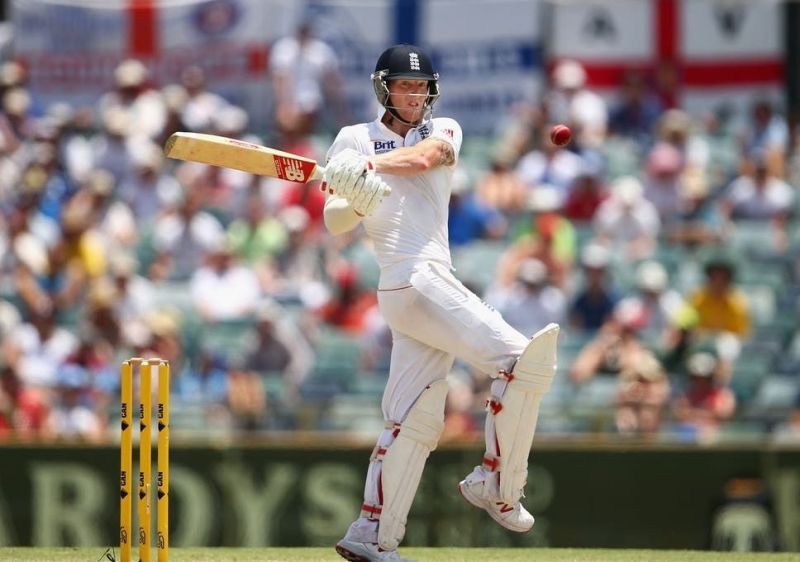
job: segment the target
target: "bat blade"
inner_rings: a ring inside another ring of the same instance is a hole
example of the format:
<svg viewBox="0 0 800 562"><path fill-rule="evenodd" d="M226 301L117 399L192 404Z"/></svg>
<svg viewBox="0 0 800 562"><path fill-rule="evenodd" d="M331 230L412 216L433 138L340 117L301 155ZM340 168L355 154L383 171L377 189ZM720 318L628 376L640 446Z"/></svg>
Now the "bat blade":
<svg viewBox="0 0 800 562"><path fill-rule="evenodd" d="M274 177L290 181L302 183L321 178L324 170L313 160L293 154L247 142L216 135L184 132L176 132L165 142L164 153L168 158L197 162L244 171L253 174Z"/></svg>

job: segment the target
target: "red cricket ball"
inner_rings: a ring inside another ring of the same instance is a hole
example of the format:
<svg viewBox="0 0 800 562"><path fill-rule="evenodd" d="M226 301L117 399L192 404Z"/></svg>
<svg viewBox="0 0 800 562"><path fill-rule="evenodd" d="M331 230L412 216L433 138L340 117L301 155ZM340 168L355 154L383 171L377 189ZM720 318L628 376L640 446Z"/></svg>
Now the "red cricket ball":
<svg viewBox="0 0 800 562"><path fill-rule="evenodd" d="M558 124L560 125L556 125L552 128L550 137L553 144L557 146L564 146L570 142L572 134L570 128L562 124Z"/></svg>

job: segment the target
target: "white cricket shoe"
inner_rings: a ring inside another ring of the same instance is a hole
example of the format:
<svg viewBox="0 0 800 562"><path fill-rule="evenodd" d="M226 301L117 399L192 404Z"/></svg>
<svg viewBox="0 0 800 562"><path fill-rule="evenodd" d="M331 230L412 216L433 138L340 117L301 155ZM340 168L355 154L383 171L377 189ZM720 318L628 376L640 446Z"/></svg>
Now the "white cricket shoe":
<svg viewBox="0 0 800 562"><path fill-rule="evenodd" d="M417 562L414 560L400 557L396 550L386 550L380 549L376 543L358 542L345 537L336 544L335 549L338 554L345 559L352 562Z"/></svg>
<svg viewBox="0 0 800 562"><path fill-rule="evenodd" d="M487 471L481 466L477 466L466 478L459 483L458 488L463 497L471 504L486 511L500 525L512 531L519 532L525 532L531 529L534 524L534 518L518 501L512 505L499 500L496 485L492 487L493 473Z"/></svg>

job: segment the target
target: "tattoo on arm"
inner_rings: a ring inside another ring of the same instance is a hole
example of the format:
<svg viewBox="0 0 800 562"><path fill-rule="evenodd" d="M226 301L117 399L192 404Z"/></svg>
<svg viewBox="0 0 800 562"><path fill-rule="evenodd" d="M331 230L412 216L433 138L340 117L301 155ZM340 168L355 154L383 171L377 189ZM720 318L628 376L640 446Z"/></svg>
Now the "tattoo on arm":
<svg viewBox="0 0 800 562"><path fill-rule="evenodd" d="M444 165L447 166L452 165L455 161L455 156L453 148L449 143L442 141L438 141L440 149L440 165Z"/></svg>

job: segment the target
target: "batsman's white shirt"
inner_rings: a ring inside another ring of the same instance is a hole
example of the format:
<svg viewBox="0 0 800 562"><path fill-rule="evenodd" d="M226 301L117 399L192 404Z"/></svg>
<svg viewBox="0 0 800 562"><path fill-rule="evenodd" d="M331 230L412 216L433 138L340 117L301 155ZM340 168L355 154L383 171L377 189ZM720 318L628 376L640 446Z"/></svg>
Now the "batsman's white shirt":
<svg viewBox="0 0 800 562"><path fill-rule="evenodd" d="M401 421L423 389L433 381L446 377L457 355L489 375L496 375L501 368L509 370L527 343L527 338L509 326L496 311L488 307L453 276L448 240L447 221L453 166L439 166L417 176L380 175L392 190L372 215L362 221L368 235L374 246L381 272L378 295L379 307L393 333L393 347L389 379L383 399L383 410L387 420ZM414 145L427 138L439 139L451 145L457 158L461 146L462 134L459 124L451 118L435 118L410 131L404 138L388 128L379 120L343 128L328 151L328 160L346 147L371 156Z"/></svg>
<svg viewBox="0 0 800 562"><path fill-rule="evenodd" d="M440 166L424 174L406 177L381 174L382 179L392 187L391 195L385 198L372 215L363 219L362 223L374 245L377 259L381 269L380 289L392 289L407 285L414 263L428 260L440 263L449 268L451 264L447 229L448 207L453 166ZM341 130L327 154L328 159L348 147L371 157L399 148L412 146L427 138L437 138L451 145L457 157L462 141L461 128L455 120L447 118L435 118L412 130L403 138L384 125L379 118L374 121L346 127Z"/></svg>

